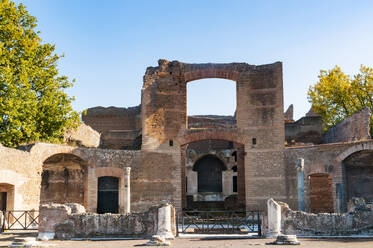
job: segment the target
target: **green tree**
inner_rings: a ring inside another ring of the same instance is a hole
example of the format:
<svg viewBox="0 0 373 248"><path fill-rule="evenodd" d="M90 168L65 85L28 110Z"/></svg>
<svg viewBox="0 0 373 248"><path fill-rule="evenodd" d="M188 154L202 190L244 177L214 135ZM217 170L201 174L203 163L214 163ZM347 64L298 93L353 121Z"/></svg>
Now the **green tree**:
<svg viewBox="0 0 373 248"><path fill-rule="evenodd" d="M325 130L336 124L357 111L367 107L373 112L373 69L365 66L361 65L359 74L351 77L343 73L340 67L336 66L332 69L328 71L322 70L320 71L319 80L315 85L310 87L308 93L308 99L312 106L313 111L322 117L325 125ZM371 115L371 134L372 132L372 121L373 119Z"/></svg>
<svg viewBox="0 0 373 248"><path fill-rule="evenodd" d="M0 141L3 145L11 147L30 142L36 141L61 142L65 131L75 127L80 123L79 114L72 109L71 102L74 98L67 95L64 90L72 86L67 77L58 75L57 62L61 57L54 53L55 46L47 43L43 45L39 33L35 30L37 19L28 13L24 5L17 5L13 2L6 0L0 0L0 124Z"/></svg>

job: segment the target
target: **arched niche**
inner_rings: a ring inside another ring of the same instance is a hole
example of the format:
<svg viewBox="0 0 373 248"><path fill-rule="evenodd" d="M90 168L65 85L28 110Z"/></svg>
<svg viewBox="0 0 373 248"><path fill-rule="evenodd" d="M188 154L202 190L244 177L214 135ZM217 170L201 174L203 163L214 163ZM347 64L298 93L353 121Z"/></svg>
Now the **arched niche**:
<svg viewBox="0 0 373 248"><path fill-rule="evenodd" d="M373 202L373 190L372 192L373 184L373 150L360 150L349 155L342 161L343 169L344 188L345 192L344 196L345 198L345 204L349 202L352 198L356 197L360 198L364 198L366 202Z"/></svg>
<svg viewBox="0 0 373 248"><path fill-rule="evenodd" d="M43 162L43 166L40 197L40 202L41 204L53 202L54 203L77 203L87 207L87 162L81 158L73 154L65 153L60 153L51 156Z"/></svg>

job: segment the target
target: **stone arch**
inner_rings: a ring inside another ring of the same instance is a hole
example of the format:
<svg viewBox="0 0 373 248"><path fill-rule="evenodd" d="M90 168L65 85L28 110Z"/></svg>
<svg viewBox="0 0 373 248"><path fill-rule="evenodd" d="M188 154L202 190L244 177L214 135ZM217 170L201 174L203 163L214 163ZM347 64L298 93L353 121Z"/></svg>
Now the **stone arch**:
<svg viewBox="0 0 373 248"><path fill-rule="evenodd" d="M182 186L186 186L182 190L183 207L190 209L208 209L210 200L215 199L214 202L221 202L225 201L226 197L230 197L235 200L228 205L233 209L244 209L246 204L245 159L245 144L239 142L244 142L244 135L240 136L235 136L236 133L229 129L210 129L206 130L202 129L185 132L184 135L179 136L181 138L181 156ZM195 169L195 163L207 156L213 156L219 159L224 165L224 169L221 173L222 189L220 193L208 195L197 189L200 183L197 171ZM195 154L192 160L186 158L188 149L191 145ZM235 159L231 153L231 149L235 150L238 159ZM235 164L237 169L234 172L232 169ZM224 156L221 155L224 151ZM212 142L210 147L210 141Z"/></svg>
<svg viewBox="0 0 373 248"><path fill-rule="evenodd" d="M339 164L340 163L345 159L354 153L359 151L366 150L373 150L373 143L361 143L352 146L348 148L338 155L335 160L335 163Z"/></svg>
<svg viewBox="0 0 373 248"><path fill-rule="evenodd" d="M237 81L239 77L240 73L240 72L234 69L231 69L217 68L212 64L208 64L207 63L206 68L197 69L186 72L185 71L183 75L185 83L201 79L215 78L226 79L234 81Z"/></svg>
<svg viewBox="0 0 373 248"><path fill-rule="evenodd" d="M333 183L335 194L333 195L335 203L335 211L345 211L347 208L347 204L348 198L347 194L346 181L345 167L342 162L351 155L357 152L362 151L366 151L373 150L373 142L363 142L361 143L356 143L340 152L334 160L330 167L332 169L332 173L334 184Z"/></svg>
<svg viewBox="0 0 373 248"><path fill-rule="evenodd" d="M241 144L246 144L248 139L247 136L236 129L235 130L229 129L203 129L201 130L189 130L187 131L176 139L177 142L181 145L185 145L194 142L211 139L212 140L224 140L233 142Z"/></svg>
<svg viewBox="0 0 373 248"><path fill-rule="evenodd" d="M342 170L344 190L345 206L353 197L364 198L368 202L373 202L373 195L372 191L373 183L373 167L372 163L373 159L373 150L368 145L362 148L369 148L367 149L359 149L349 150L349 152L354 151L347 156L342 160Z"/></svg>
<svg viewBox="0 0 373 248"><path fill-rule="evenodd" d="M180 132L187 129L186 94L186 87L187 83L195 80L211 78L218 78L231 80L236 82L236 99L237 97L236 117L237 121L236 126L243 129L250 127L260 128L275 128L276 124L283 124L282 81L282 64L278 62L272 64L256 66L245 63L223 63L189 64L176 61L169 61L162 59L158 61L158 67L148 67L145 74L142 90L142 102L141 106L143 119L142 126L143 135L142 140L142 150L156 150L160 148L170 140L176 139ZM275 143L283 146L283 131L281 130ZM265 89L265 93L261 91Z"/></svg>
<svg viewBox="0 0 373 248"><path fill-rule="evenodd" d="M329 174L326 170L326 166L323 164L312 164L312 165L307 172L307 177L311 176L315 174Z"/></svg>
<svg viewBox="0 0 373 248"><path fill-rule="evenodd" d="M55 153L44 160L42 167L40 199L41 204L50 202L59 203L78 203L87 207L88 195L88 165L87 161L76 155L71 153Z"/></svg>
<svg viewBox="0 0 373 248"><path fill-rule="evenodd" d="M242 159L242 168L248 167L249 159L254 156L254 151L260 150L272 156L274 150L279 152L284 146L284 129L279 127L283 126L283 97L282 62L277 62L272 64L255 66L244 63L189 64L176 61L168 61L163 59L158 61L158 65L154 67L148 67L144 76L141 94L142 135L142 151L173 156L165 162L171 170L164 172L167 177L181 179L179 183L167 183L173 190L167 191L170 201L174 203L176 208L180 210L184 207L186 185L185 180L185 149L188 142L206 139L228 140L243 145L242 150L243 157L248 154L247 159ZM202 78L221 78L236 81L236 124L229 128L221 127L206 128L202 130L188 129L186 103L187 83ZM261 189L260 185L253 184L251 188L245 186L243 199L247 208L262 208L263 199L268 196L268 192ZM252 159L254 168L265 165L270 167L270 161L263 155ZM251 177L255 177L255 171L251 170L241 174L246 176L243 181L248 181ZM155 202L160 200L159 194L153 191L147 195ZM276 183L269 172L265 177L270 181ZM278 161L279 166L283 166L283 159L280 155ZM285 195L284 189L280 189L281 195ZM148 168L156 173L157 168ZM256 149L249 149L250 144Z"/></svg>
<svg viewBox="0 0 373 248"><path fill-rule="evenodd" d="M57 154L72 154L90 163L90 157L83 151L85 150L78 147L64 145L56 144L38 143L34 143L36 144L32 144L32 146L30 149L30 153L35 155L42 163L47 159Z"/></svg>

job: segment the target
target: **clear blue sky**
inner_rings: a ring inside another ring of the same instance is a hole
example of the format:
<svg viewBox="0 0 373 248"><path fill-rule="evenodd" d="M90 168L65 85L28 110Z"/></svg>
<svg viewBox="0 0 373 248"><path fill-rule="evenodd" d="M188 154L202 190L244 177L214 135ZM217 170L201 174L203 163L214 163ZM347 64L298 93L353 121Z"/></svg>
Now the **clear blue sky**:
<svg viewBox="0 0 373 248"><path fill-rule="evenodd" d="M61 73L76 79L75 86L67 92L77 98L73 105L76 110L97 106L116 106L125 107L139 105L142 80L146 67L157 65L158 58L193 63L218 62L224 63L235 62L246 62L250 64L263 64L283 61L284 96L285 110L290 103L294 103L296 119L303 116L310 106L306 99L308 87L316 82L320 69L329 69L338 64L347 74L355 74L362 63L373 68L373 0L358 0L354 1L332 0L311 1L301 0L288 1L212 0L128 1L58 0L23 0L16 3L24 2L30 13L38 18L38 27L44 42L54 43L59 54L66 54L59 64ZM210 79L193 82L188 85L188 113L193 114L232 114L235 108L235 84L227 80Z"/></svg>

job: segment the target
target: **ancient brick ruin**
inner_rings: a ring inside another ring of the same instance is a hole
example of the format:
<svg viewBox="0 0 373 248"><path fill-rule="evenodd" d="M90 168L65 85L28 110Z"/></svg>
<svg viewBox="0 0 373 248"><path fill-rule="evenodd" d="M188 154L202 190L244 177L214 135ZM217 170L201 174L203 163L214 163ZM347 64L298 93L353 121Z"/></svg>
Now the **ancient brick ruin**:
<svg viewBox="0 0 373 248"><path fill-rule="evenodd" d="M61 204L74 202L83 205L88 213L123 213L145 211L151 207L162 202L169 202L179 211L183 209L232 209L265 210L268 197L285 202L293 209L298 209L302 201L307 212L343 212L347 210L347 202L354 197L362 197L368 202L372 202L373 171L371 165L373 157L373 143L369 134L369 110L365 109L349 117L326 133L322 134L322 119L311 111L299 120L293 121L292 106L284 115L283 96L282 66L280 62L257 66L244 63L216 64L190 64L173 61L159 60L159 66L147 68L144 78L141 105L129 108L97 107L88 109L82 118L86 126L66 136L67 145L37 143L13 149L0 146L0 205L2 209L16 209L23 210L38 209L40 204L52 202ZM187 116L186 107L187 84L192 81L207 78L221 78L236 82L237 108L233 116ZM299 172L302 176L304 199L299 199ZM296 160L304 158L304 167L297 171Z"/></svg>
<svg viewBox="0 0 373 248"><path fill-rule="evenodd" d="M308 236L356 236L360 235L367 236L371 236L373 233L373 204L367 204L363 198L352 198L349 202L347 211L344 213L308 213L301 211L295 211L289 208L288 204L281 202L276 202L272 199L268 200L268 216L264 217L267 233L271 231L287 235ZM276 214L278 218L274 221L273 214Z"/></svg>

